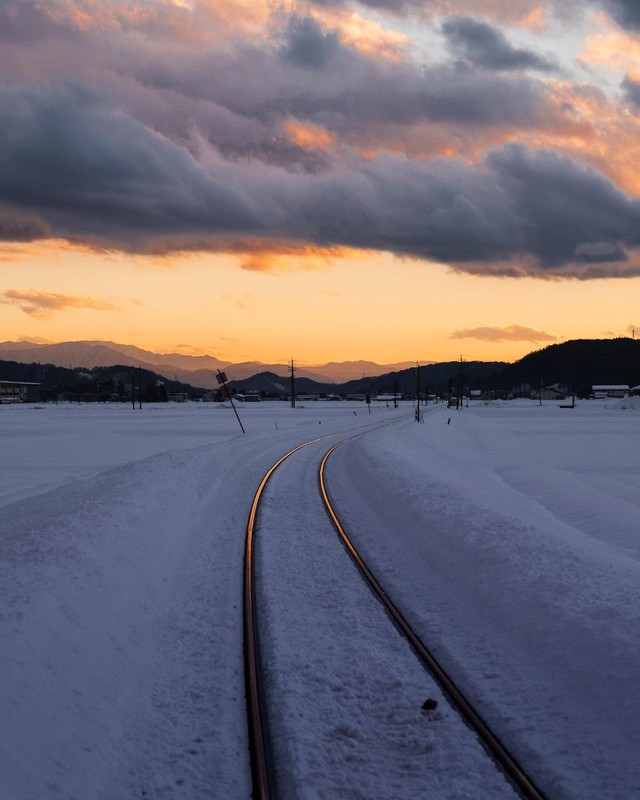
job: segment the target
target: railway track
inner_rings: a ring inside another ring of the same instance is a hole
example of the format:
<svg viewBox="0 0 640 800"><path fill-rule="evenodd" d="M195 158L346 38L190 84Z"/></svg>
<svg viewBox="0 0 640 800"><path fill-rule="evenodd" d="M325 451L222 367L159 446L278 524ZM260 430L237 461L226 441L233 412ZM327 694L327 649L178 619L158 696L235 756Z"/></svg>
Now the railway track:
<svg viewBox="0 0 640 800"><path fill-rule="evenodd" d="M499 767L520 796L526 800L544 800L544 795L526 773L413 630L372 573L349 538L331 502L326 475L326 466L333 452L347 442L370 431L364 431L335 443L321 457L317 473L319 490L325 509L340 539L374 594L382 604L398 630L466 724L476 735L489 755ZM274 472L289 458L303 449L329 437L318 437L291 449L273 464L263 477L254 496L247 525L245 551L244 598L244 626L245 672L249 737L254 790L253 797L262 800L275 800L279 797L273 751L269 730L269 721L260 648L258 610L256 600L255 571L255 535L260 504L266 487Z"/></svg>

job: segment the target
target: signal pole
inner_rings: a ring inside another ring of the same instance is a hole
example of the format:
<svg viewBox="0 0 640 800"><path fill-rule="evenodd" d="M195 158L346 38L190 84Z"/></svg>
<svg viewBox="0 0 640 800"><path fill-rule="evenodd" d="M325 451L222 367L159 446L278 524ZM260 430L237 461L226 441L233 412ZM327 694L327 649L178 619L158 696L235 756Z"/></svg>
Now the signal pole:
<svg viewBox="0 0 640 800"><path fill-rule="evenodd" d="M229 400L234 411L235 415L243 433L243 434L247 434L243 426L232 398L227 385L227 379L226 374L222 372L218 369L216 376L218 383L222 385Z"/></svg>

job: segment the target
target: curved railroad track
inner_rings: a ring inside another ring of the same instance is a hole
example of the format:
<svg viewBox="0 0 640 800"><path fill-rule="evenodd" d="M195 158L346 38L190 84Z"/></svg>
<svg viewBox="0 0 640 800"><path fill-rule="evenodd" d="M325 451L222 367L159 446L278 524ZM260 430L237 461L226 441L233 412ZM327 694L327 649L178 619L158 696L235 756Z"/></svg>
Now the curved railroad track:
<svg viewBox="0 0 640 800"><path fill-rule="evenodd" d="M318 470L318 488L328 515L343 544L368 584L384 607L402 636L406 639L426 670L435 680L468 727L472 729L490 756L525 800L544 800L545 796L482 718L414 631L367 566L348 536L331 502L327 486L326 465L333 452L347 442L370 431L363 431L334 443L322 456ZM247 709L254 798L261 800L276 800L278 793L275 775L276 771L271 747L260 652L258 612L256 603L254 552L254 540L259 507L266 486L273 473L290 457L304 448L329 437L318 437L289 450L269 468L261 480L252 502L246 533L244 575L244 644Z"/></svg>
<svg viewBox="0 0 640 800"><path fill-rule="evenodd" d="M254 496L247 525L245 547L243 601L245 678L250 750L254 792L253 797L257 800L275 800L275 772L272 766L272 759L268 733L266 705L261 667L254 574L254 535L259 504L268 481L277 468L289 457L303 448L319 440L313 439L290 450L274 463L264 475Z"/></svg>

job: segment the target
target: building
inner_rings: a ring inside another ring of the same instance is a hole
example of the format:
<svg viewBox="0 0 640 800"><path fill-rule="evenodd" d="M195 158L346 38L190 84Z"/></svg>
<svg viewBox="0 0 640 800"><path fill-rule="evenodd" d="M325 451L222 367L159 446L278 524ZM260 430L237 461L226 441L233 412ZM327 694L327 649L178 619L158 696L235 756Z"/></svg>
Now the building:
<svg viewBox="0 0 640 800"><path fill-rule="evenodd" d="M32 382L10 381L0 380L0 403L4 404L9 403L36 402L39 400L41 383Z"/></svg>
<svg viewBox="0 0 640 800"><path fill-rule="evenodd" d="M629 385L592 385L592 392L595 399L620 398L627 397L630 393L630 389Z"/></svg>
<svg viewBox="0 0 640 800"><path fill-rule="evenodd" d="M552 400L562 400L566 399L567 393L553 386L549 387L544 387L534 392L529 396L533 399Z"/></svg>

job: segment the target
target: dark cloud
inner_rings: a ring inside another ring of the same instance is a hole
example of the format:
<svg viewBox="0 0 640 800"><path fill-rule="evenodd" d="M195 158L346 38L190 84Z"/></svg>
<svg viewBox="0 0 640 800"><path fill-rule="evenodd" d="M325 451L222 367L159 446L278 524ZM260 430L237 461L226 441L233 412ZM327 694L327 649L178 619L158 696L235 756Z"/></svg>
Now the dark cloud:
<svg viewBox="0 0 640 800"><path fill-rule="evenodd" d="M604 5L611 15L621 27L636 31L640 31L640 3L636 0L604 0Z"/></svg>
<svg viewBox="0 0 640 800"><path fill-rule="evenodd" d="M42 220L30 214L19 211L0 203L0 241L25 242L46 238L50 235L50 229Z"/></svg>
<svg viewBox="0 0 640 800"><path fill-rule="evenodd" d="M86 37L86 31L92 28L102 29L107 35L131 31L157 37L171 36L177 27L187 25L190 16L196 16L186 8L177 5L171 0L157 0L134 3L114 3L110 0L93 0L89 3L84 0L0 0L0 40L4 39L13 43L32 43L52 38L78 42Z"/></svg>
<svg viewBox="0 0 640 800"><path fill-rule="evenodd" d="M549 151L533 151L515 144L491 151L483 164L473 165L458 159L436 159L426 163L387 154L367 161L351 157L318 172L292 171L245 161L231 162L212 151L198 161L190 152L101 101L95 93L75 86L54 90L0 90L0 201L41 222L43 234L49 226L53 235L94 245L144 252L186 249L225 250L248 238L330 247L347 246L386 251L445 262L470 271L508 274L515 269L532 274L629 274L634 268L628 257L640 243L640 204L624 195L605 176Z"/></svg>
<svg viewBox="0 0 640 800"><path fill-rule="evenodd" d="M470 125L499 129L508 126L531 128L559 120L558 108L551 103L546 86L523 75L493 74L476 70L465 64L438 64L424 68L408 62L380 60L316 38L321 34L315 22L302 19L295 22L317 43L304 63L301 54L296 56L308 69L291 68L290 41L275 59L263 49L245 47L229 56L207 55L192 59L188 64L179 60L157 60L131 64L130 70L143 85L159 90L170 90L194 101L206 101L234 116L236 123L248 119L265 126L287 117L309 121L345 135L364 133L369 137L375 136L376 126L393 124L440 123L463 125L465 135ZM256 75L262 75L262 82L256 83ZM203 115L200 107L195 113Z"/></svg>
<svg viewBox="0 0 640 800"><path fill-rule="evenodd" d="M94 92L77 86L53 91L0 89L0 201L41 215L61 236L85 238L113 237L117 243L155 233L255 229L257 222L246 201L226 185L223 169L217 179L203 170L186 149L175 145L114 108L101 104Z"/></svg>
<svg viewBox="0 0 640 800"><path fill-rule="evenodd" d="M547 72L554 70L554 65L547 59L543 58L531 50L516 48L511 45L501 30L489 24L470 17L460 16L447 18L443 23L442 29L448 41L450 48L457 56L461 55L477 66L493 70L517 70L530 69Z"/></svg>
<svg viewBox="0 0 640 800"><path fill-rule="evenodd" d="M626 76L622 84L622 88L624 93L625 99L630 103L640 109L640 82L636 82L628 76Z"/></svg>
<svg viewBox="0 0 640 800"><path fill-rule="evenodd" d="M518 233L522 253L531 253L541 265L551 268L575 261L593 261L596 253L602 254L608 249L611 262L625 260L624 246L636 247L640 242L640 202L624 195L609 179L592 169L579 165L571 159L549 151L530 151L519 145L510 145L488 154L487 163L505 191L509 194L511 204L522 220Z"/></svg>
<svg viewBox="0 0 640 800"><path fill-rule="evenodd" d="M478 163L449 157L423 161L385 152L388 141L400 154L411 136L420 139L415 152L442 152L443 144L473 142L467 153L519 131L569 131L571 116L550 98L548 86L517 71L546 65L534 52L515 49L497 29L466 17L449 17L443 30L465 60L421 65L407 59L394 60L360 52L312 17L277 15L271 40L229 40L221 49L187 45L188 35L168 45L174 12L186 21L189 12L170 3L143 4L144 15L125 14L85 28L74 27L72 16L50 16L35 0L1 4L0 23L22 47L0 48L0 67L5 81L0 90L0 240L25 241L56 236L98 247L143 252L201 249L247 252L258 247L359 247L436 260L477 273L593 276L637 274L640 207L603 175L550 151L533 151L517 144L496 148ZM370 6L400 12L414 4L371 1ZM624 86L629 102L638 102L638 86L628 78ZM76 75L76 83L56 83L52 76ZM110 14L110 4L94 4L94 12ZM163 26L164 37L151 36L154 26ZM429 136L441 143L430 149ZM133 35L122 33L138 23Z"/></svg>
<svg viewBox="0 0 640 800"><path fill-rule="evenodd" d="M165 47L160 39L146 35L150 22L132 37L103 31L101 27L73 31L74 38L61 47L49 40L25 49L19 61L0 51L0 71L16 85L26 79L48 83L52 76L71 76L90 81L111 97L113 104L160 133L193 149L192 133L204 137L229 159L249 158L280 166L314 172L327 167L327 154L317 147L300 147L282 128L290 118L324 128L349 147L385 146L390 127L394 143L413 136L409 126L424 125L448 126L451 141L473 140L476 131L553 127L569 129L567 114L550 100L548 87L522 74L481 72L467 64L431 64L424 66L408 60L381 59L346 46L337 32L325 29L312 17L278 15L273 39L266 42L232 40L222 49L195 47ZM159 13L167 14L167 3L158 3ZM33 10L33 0L23 0ZM108 18L113 25L124 23Z"/></svg>
<svg viewBox="0 0 640 800"><path fill-rule="evenodd" d="M547 15L563 20L575 22L580 15L585 0L487 0L448 0L444 2L440 0L355 0L359 5L381 12L399 16L410 15L417 17L435 17L447 13L463 13L471 11L480 14L484 13L490 17L520 21L525 20L531 12L544 9ZM353 0L309 0L313 5L321 7L350 7ZM633 4L634 0L628 1Z"/></svg>
<svg viewBox="0 0 640 800"><path fill-rule="evenodd" d="M53 37L67 39L72 39L76 38L73 28L56 19L46 8L45 4L31 0L1 0L0 5L0 42L2 40L16 44L32 43Z"/></svg>
<svg viewBox="0 0 640 800"><path fill-rule="evenodd" d="M314 18L292 15L289 19L286 44L282 52L285 59L299 66L317 68L324 67L337 53L340 47L340 41L337 33L324 31Z"/></svg>

